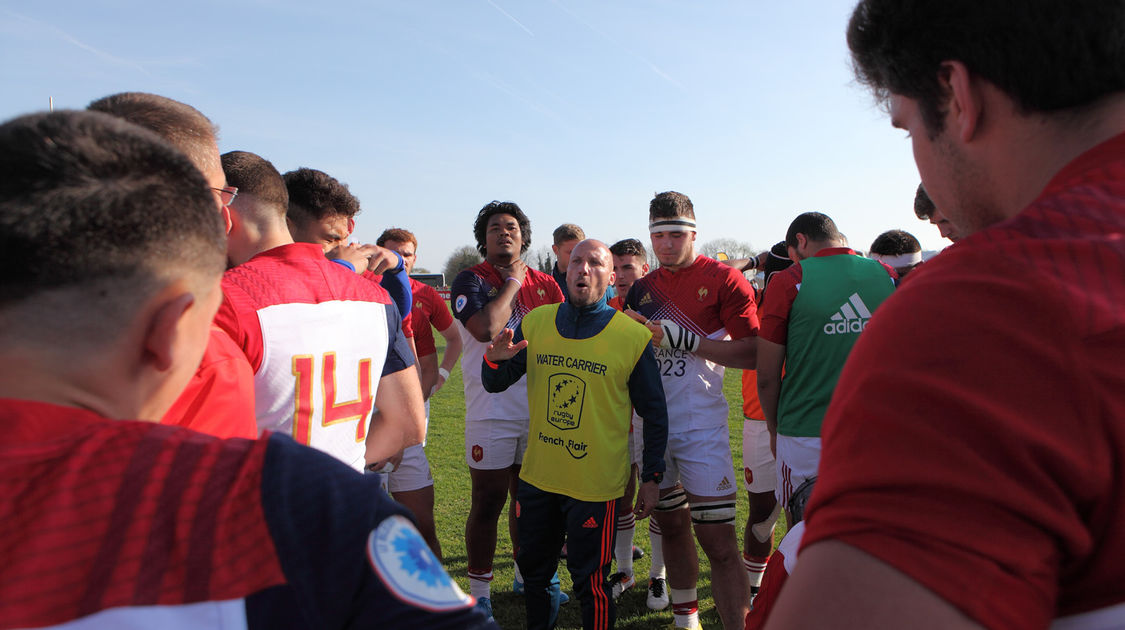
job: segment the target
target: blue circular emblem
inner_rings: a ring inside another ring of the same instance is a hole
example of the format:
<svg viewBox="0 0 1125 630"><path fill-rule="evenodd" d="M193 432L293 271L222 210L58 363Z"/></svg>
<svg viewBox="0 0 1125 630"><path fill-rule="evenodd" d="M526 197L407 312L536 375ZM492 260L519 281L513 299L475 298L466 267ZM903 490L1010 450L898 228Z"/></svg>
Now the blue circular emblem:
<svg viewBox="0 0 1125 630"><path fill-rule="evenodd" d="M472 598L466 595L448 575L411 522L404 516L394 515L381 522L368 538L367 553L375 572L391 592L400 600L423 609L433 611L445 611L470 607L473 603Z"/></svg>

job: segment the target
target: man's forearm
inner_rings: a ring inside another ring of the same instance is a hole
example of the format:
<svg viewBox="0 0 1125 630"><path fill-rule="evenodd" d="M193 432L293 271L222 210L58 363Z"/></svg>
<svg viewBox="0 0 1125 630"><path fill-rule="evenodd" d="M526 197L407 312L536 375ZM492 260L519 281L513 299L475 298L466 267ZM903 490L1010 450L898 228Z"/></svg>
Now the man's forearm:
<svg viewBox="0 0 1125 630"><path fill-rule="evenodd" d="M466 327L477 340L486 343L490 341L505 328L512 315L515 298L519 290L520 285L514 281L505 281L498 294L466 322Z"/></svg>
<svg viewBox="0 0 1125 630"><path fill-rule="evenodd" d="M726 367L745 369L753 369L757 366L756 337L747 337L736 340L715 340L704 338L700 338L700 344L695 354L700 357Z"/></svg>

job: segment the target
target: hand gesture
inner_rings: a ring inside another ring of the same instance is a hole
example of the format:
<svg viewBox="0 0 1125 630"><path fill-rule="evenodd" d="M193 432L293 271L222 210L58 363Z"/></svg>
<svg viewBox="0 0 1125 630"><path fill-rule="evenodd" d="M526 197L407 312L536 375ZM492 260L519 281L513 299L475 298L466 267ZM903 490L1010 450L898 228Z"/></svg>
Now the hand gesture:
<svg viewBox="0 0 1125 630"><path fill-rule="evenodd" d="M389 271L393 271L399 265L399 258L393 251L374 245L365 245L364 247L371 248L370 255L367 262L367 269L376 274L382 274Z"/></svg>
<svg viewBox="0 0 1125 630"><path fill-rule="evenodd" d="M513 345L514 331L509 328L504 328L493 340L487 348L484 356L490 361L494 363L510 359L516 355L520 351L527 347L528 343L526 339L519 342Z"/></svg>
<svg viewBox="0 0 1125 630"><path fill-rule="evenodd" d="M349 244L341 244L326 252L326 257L333 260L342 260L348 262L353 266L357 273L361 273L368 268L370 258L375 249L383 249L373 245L364 245L353 243Z"/></svg>
<svg viewBox="0 0 1125 630"><path fill-rule="evenodd" d="M524 282L528 268L525 262L521 260L515 260L510 265L503 267L496 267L505 281L509 278L513 278L522 284Z"/></svg>
<svg viewBox="0 0 1125 630"><path fill-rule="evenodd" d="M636 321L646 326L653 335L651 342L654 347L661 347L663 340L664 332L657 322L652 322L644 316L637 312L631 309L626 309L623 313Z"/></svg>

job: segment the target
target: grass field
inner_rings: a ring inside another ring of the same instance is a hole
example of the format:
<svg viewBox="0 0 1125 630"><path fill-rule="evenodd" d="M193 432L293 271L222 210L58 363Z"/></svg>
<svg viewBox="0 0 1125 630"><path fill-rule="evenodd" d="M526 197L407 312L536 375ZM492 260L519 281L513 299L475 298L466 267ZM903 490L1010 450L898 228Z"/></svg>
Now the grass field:
<svg viewBox="0 0 1125 630"><path fill-rule="evenodd" d="M470 506L470 480L464 454L464 399L459 362L446 385L431 401L429 433L426 450L435 479L435 514L437 531L443 550L446 569L466 593L469 592L464 539L465 520ZM498 623L507 630L525 627L523 597L512 594L513 568L512 545L507 532L507 512L500 516L498 545L493 570L492 597L494 614ZM616 627L630 629L669 627L673 624L671 607L659 612L647 610L643 585L647 585L649 540L646 521L637 521L635 543L646 551L646 557L634 563L639 587L626 592L618 602ZM728 369L724 384L724 391L731 407L729 419L731 440L736 469L741 470L742 418L740 400L740 371ZM722 628L711 597L710 571L706 556L699 550L700 572L698 591L701 622L705 628ZM577 600L561 608L558 628L581 628L581 618ZM747 512L747 496L739 482L737 528L740 545ZM570 577L561 561L559 574L565 591L570 591ZM782 521L775 536L775 542L785 533Z"/></svg>

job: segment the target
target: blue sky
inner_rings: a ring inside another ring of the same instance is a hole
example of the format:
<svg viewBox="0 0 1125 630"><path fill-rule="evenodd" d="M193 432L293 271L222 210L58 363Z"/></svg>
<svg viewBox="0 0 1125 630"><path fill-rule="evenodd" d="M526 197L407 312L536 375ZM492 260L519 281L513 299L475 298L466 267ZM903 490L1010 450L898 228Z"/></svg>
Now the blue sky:
<svg viewBox="0 0 1125 630"><path fill-rule="evenodd" d="M303 166L321 169L346 182L363 203L355 238L372 242L386 226L406 227L419 236L419 265L439 271L450 250L472 242L471 225L478 209L492 199L517 201L533 221L533 249L549 244L551 229L563 222L579 223L589 235L609 242L632 236L646 241L647 203L655 191L678 190L693 198L699 224L699 242L730 237L764 248L782 238L789 221L801 211L818 210L832 216L855 248L866 250L877 233L899 227L916 235L927 250L945 246L934 228L912 216L912 199L919 180L904 133L893 128L866 90L853 82L844 35L853 0L796 0L786 3L685 1L489 0L323 2L52 2L3 0L0 11L0 118L45 109L51 96L57 108L81 108L95 98L125 90L156 92L194 105L220 126L220 149L258 152L284 171Z"/></svg>

